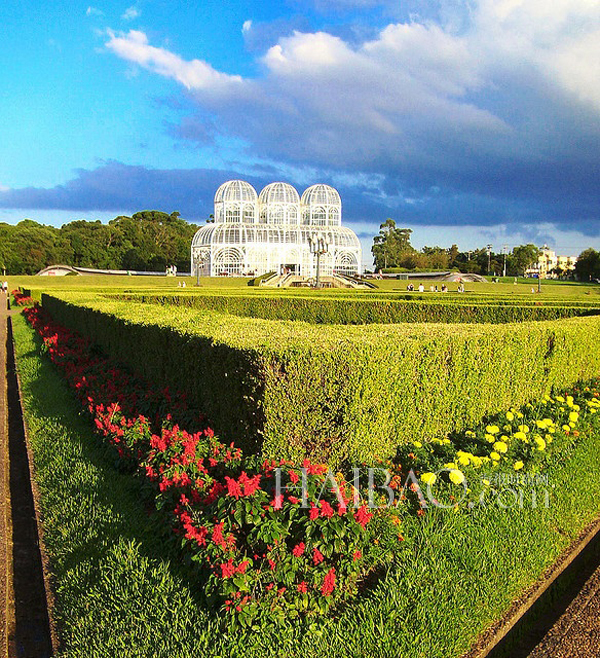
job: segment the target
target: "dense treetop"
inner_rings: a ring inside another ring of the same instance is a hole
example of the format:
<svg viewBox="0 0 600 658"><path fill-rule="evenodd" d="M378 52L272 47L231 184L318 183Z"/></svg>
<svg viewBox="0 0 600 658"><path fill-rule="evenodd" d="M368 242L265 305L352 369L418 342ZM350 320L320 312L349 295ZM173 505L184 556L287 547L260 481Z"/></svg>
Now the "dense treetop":
<svg viewBox="0 0 600 658"><path fill-rule="evenodd" d="M0 223L0 266L10 274L34 274L48 265L58 264L105 269L124 269L154 271L163 271L167 265L176 265L179 271L189 271L190 246L192 237L199 227L180 218L178 212L168 213L153 210L138 212L131 216L119 216L105 224L99 221L77 220L64 225L60 228L42 225L27 218L15 225Z"/></svg>

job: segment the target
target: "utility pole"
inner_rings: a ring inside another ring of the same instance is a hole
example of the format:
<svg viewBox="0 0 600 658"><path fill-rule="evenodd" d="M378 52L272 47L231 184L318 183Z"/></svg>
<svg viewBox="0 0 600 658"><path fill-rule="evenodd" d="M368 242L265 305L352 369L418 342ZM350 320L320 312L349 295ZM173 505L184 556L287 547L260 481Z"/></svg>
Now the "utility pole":
<svg viewBox="0 0 600 658"><path fill-rule="evenodd" d="M506 258L508 247L508 245L503 245L503 277L506 277L507 273L506 272Z"/></svg>
<svg viewBox="0 0 600 658"><path fill-rule="evenodd" d="M488 270L488 275L490 274L491 266L491 254L492 246L494 245L489 244L487 245L488 257L488 265L487 272Z"/></svg>

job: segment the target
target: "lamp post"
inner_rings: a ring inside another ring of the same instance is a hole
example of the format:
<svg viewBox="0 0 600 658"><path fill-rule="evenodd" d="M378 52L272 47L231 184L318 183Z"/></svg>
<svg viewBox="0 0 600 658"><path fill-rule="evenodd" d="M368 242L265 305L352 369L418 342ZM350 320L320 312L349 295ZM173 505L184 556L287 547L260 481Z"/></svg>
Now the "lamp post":
<svg viewBox="0 0 600 658"><path fill-rule="evenodd" d="M320 256L328 252L329 245L322 233L314 233L308 237L309 247L311 253L316 256L317 260L316 271L316 288L320 287Z"/></svg>
<svg viewBox="0 0 600 658"><path fill-rule="evenodd" d="M504 245L503 248L503 277L506 277L506 257L507 253L508 245Z"/></svg>
<svg viewBox="0 0 600 658"><path fill-rule="evenodd" d="M490 244L487 245L488 259L488 275L490 274L491 266L491 261L492 245Z"/></svg>

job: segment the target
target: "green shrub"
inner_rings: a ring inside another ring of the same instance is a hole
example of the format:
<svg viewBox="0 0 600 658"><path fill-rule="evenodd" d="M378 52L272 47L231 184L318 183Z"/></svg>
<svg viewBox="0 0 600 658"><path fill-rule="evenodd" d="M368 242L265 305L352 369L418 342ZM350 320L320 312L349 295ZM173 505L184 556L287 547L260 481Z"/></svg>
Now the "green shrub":
<svg viewBox="0 0 600 658"><path fill-rule="evenodd" d="M417 436L431 438L471 426L488 415L590 377L600 370L600 357L596 338L600 329L600 317L501 325L454 325L432 324L341 326L321 327L305 323L250 319L210 312L63 293L59 296L43 295L43 305L57 321L89 336L113 356L146 377L187 392L196 405L205 411L218 434L248 450L262 450L264 455L296 460L303 457L335 463L347 458L368 461L393 454L396 448Z"/></svg>
<svg viewBox="0 0 600 658"><path fill-rule="evenodd" d="M386 324L410 322L457 323L503 323L547 320L599 314L600 308L588 304L542 303L524 302L493 302L489 300L467 301L436 296L433 300L420 296L405 295L392 297L373 294L363 297L323 294L315 296L285 295L269 292L265 294L169 294L139 293L121 294L120 298L133 301L211 310L240 316L276 320L299 320L316 324Z"/></svg>

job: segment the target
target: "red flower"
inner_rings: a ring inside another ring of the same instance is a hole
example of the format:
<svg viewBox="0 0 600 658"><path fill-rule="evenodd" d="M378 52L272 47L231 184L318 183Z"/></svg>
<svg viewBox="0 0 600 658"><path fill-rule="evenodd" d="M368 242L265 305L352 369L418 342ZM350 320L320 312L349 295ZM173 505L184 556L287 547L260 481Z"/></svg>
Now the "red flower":
<svg viewBox="0 0 600 658"><path fill-rule="evenodd" d="M356 561L361 559L362 555L361 551L359 550L358 550L354 552L353 557L353 561Z"/></svg>
<svg viewBox="0 0 600 658"><path fill-rule="evenodd" d="M229 477L225 475L226 484L227 482L227 487L228 495L236 498L237 499L242 496L242 491L239 484L236 480Z"/></svg>
<svg viewBox="0 0 600 658"><path fill-rule="evenodd" d="M309 516L310 520L314 520L318 518L319 516L319 510L311 501L311 508L309 514Z"/></svg>
<svg viewBox="0 0 600 658"><path fill-rule="evenodd" d="M221 577L224 579L232 577L235 575L236 571L235 567L233 567L233 559L229 559L227 563L222 563L220 566L222 572Z"/></svg>
<svg viewBox="0 0 600 658"><path fill-rule="evenodd" d="M329 518L333 517L335 513L333 508L331 506L327 501L324 500L320 502L321 510L321 516L328 518Z"/></svg>
<svg viewBox="0 0 600 658"><path fill-rule="evenodd" d="M222 533L224 524L223 523L215 524L212 535L212 540L219 546L224 549L226 548L226 544Z"/></svg>
<svg viewBox="0 0 600 658"><path fill-rule="evenodd" d="M324 581L322 588L322 592L323 596L328 596L332 593L335 588L335 569L332 567L326 575Z"/></svg>
<svg viewBox="0 0 600 658"><path fill-rule="evenodd" d="M318 565L322 562L324 558L321 552L316 548L314 548L313 553L313 559L314 565Z"/></svg>
<svg viewBox="0 0 600 658"><path fill-rule="evenodd" d="M299 477L297 473L295 471L291 470L287 472L289 473L288 474L290 479L293 484L295 484L299 481Z"/></svg>
<svg viewBox="0 0 600 658"><path fill-rule="evenodd" d="M299 557L304 553L305 547L305 543L301 542L296 545L292 551L292 553L295 557Z"/></svg>
<svg viewBox="0 0 600 658"><path fill-rule="evenodd" d="M366 506L363 505L356 511L355 516L356 520L364 529L372 517L374 515L368 512Z"/></svg>
<svg viewBox="0 0 600 658"><path fill-rule="evenodd" d="M297 591L301 593L307 593L308 589L307 590L307 585L305 581L303 581L297 585Z"/></svg>

